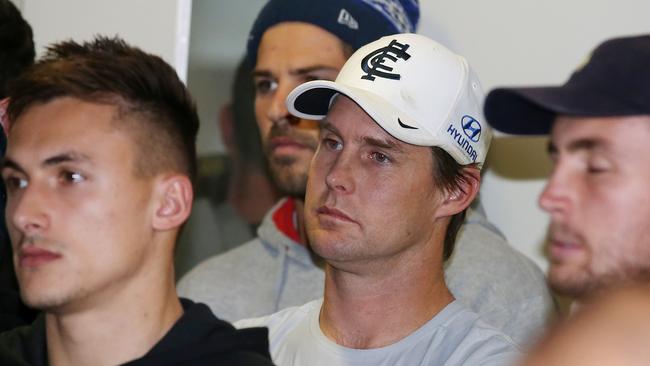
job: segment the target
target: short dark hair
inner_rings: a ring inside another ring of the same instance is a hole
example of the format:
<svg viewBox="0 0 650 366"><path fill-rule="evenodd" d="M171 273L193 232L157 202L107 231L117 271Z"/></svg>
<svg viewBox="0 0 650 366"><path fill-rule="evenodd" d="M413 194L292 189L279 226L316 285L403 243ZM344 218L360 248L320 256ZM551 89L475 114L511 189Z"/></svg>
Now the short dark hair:
<svg viewBox="0 0 650 366"><path fill-rule="evenodd" d="M24 19L14 4L8 0L0 0L0 99L3 99L6 95L7 84L10 80L18 75L26 68L34 62L35 54L32 30L30 26Z"/></svg>
<svg viewBox="0 0 650 366"><path fill-rule="evenodd" d="M448 153L443 149L439 147L431 147L433 158L433 174L434 182L442 187L445 191L450 192L459 190L464 192L462 184L467 178L463 172L464 168L475 164L465 165L461 165ZM466 209L452 216L445 235L443 250L443 260L445 261L449 259L453 253L455 246L456 237L465 219L467 209Z"/></svg>
<svg viewBox="0 0 650 366"><path fill-rule="evenodd" d="M127 128L133 135L140 155L136 162L136 174L148 176L170 169L184 173L194 182L196 173L196 136L199 124L195 103L172 67L157 56L148 54L116 37L112 38L98 36L94 40L80 44L73 41L66 41L50 46L43 58L10 84L8 92L10 101L7 112L10 120L15 123L21 115L33 105L47 102L59 97L72 97L88 102L116 105L118 109L120 128Z"/></svg>

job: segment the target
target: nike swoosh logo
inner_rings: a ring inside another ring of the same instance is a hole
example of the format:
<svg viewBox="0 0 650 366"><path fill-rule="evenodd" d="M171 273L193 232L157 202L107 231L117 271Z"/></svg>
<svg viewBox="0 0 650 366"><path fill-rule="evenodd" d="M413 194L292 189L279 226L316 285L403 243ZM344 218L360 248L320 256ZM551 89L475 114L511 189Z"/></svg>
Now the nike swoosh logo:
<svg viewBox="0 0 650 366"><path fill-rule="evenodd" d="M404 124L398 117L398 123L402 128L411 129L417 129L419 128L408 125Z"/></svg>

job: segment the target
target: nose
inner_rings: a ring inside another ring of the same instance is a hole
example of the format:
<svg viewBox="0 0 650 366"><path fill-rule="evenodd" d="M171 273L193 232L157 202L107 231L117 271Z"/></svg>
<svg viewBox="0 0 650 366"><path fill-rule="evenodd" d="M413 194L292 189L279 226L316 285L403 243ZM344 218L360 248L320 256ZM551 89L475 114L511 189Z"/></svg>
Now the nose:
<svg viewBox="0 0 650 366"><path fill-rule="evenodd" d="M556 166L553 172L549 178L544 189L540 195L538 202L539 206L545 211L550 214L553 219L560 220L565 218L570 212L572 205L573 196L570 178L568 175Z"/></svg>
<svg viewBox="0 0 650 366"><path fill-rule="evenodd" d="M283 85L279 85L274 93L267 112L267 116L272 123L278 125L295 125L299 121L298 118L290 114L286 105L286 99L289 93L293 88L293 86Z"/></svg>
<svg viewBox="0 0 650 366"><path fill-rule="evenodd" d="M44 205L45 201L43 196L38 192L38 188L34 186L29 185L18 193L11 193L8 198L7 205L7 218L15 228L23 234L28 236L40 233L48 227L50 219L44 209Z"/></svg>
<svg viewBox="0 0 650 366"><path fill-rule="evenodd" d="M329 190L345 194L353 193L355 186L353 168L351 165L351 159L343 153L339 153L335 160L331 164L325 178L327 186Z"/></svg>

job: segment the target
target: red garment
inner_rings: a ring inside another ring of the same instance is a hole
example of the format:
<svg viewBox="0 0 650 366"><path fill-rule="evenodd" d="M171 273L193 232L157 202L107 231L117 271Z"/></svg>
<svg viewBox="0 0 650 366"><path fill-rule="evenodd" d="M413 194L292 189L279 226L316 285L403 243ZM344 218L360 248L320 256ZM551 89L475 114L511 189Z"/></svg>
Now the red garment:
<svg viewBox="0 0 650 366"><path fill-rule="evenodd" d="M277 229L296 242L301 244L300 235L296 226L295 219L294 221L296 206L294 198L290 198L285 201L285 203L277 209L274 213L272 217Z"/></svg>

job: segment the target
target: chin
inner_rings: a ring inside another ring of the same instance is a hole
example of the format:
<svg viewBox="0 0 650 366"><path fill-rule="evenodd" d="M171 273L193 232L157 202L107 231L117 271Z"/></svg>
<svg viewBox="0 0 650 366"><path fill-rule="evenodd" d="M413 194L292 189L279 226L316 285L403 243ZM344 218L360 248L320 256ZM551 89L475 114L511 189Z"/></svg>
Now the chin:
<svg viewBox="0 0 650 366"><path fill-rule="evenodd" d="M349 242L345 242L336 238L336 236L324 234L313 238L316 240L311 242L311 246L314 252L327 261L346 261L354 258L355 250L354 246L349 244Z"/></svg>
<svg viewBox="0 0 650 366"><path fill-rule="evenodd" d="M304 199L305 195L307 180L307 175L296 173L286 168L284 169L274 169L272 176L275 187L283 194L289 196Z"/></svg>
<svg viewBox="0 0 650 366"><path fill-rule="evenodd" d="M595 292L599 285L592 279L588 278L588 274L575 274L571 275L558 273L555 273L551 270L548 277L549 286L558 294L576 299L584 298Z"/></svg>
<svg viewBox="0 0 650 366"><path fill-rule="evenodd" d="M34 294L32 295L28 294L24 295L20 293L24 303L31 308L43 311L50 312L54 310L62 307L66 305L69 301L67 297L61 294Z"/></svg>

